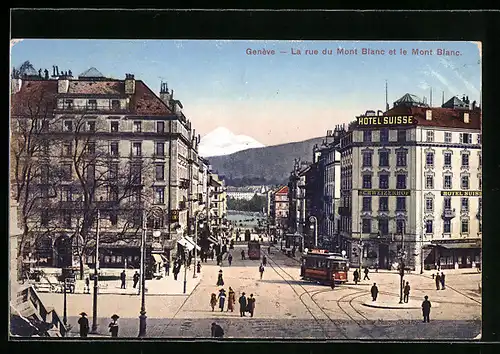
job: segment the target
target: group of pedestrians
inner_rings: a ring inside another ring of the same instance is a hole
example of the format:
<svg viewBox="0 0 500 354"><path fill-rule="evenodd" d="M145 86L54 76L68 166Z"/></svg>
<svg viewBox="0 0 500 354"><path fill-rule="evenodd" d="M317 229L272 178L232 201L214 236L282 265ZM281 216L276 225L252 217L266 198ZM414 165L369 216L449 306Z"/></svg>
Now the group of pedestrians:
<svg viewBox="0 0 500 354"><path fill-rule="evenodd" d="M80 333L80 337L85 338L88 336L90 328L89 323L86 312L81 312L80 315L81 316L78 321ZM111 317L112 322L108 325L109 331L111 335L111 337L118 337L119 329L119 325L117 321L118 321L119 317L117 314L113 314Z"/></svg>
<svg viewBox="0 0 500 354"><path fill-rule="evenodd" d="M211 294L210 305L212 309L212 312L214 312L218 301L220 312L224 312L226 301L227 298L227 307L226 311L234 312L235 302L235 292L230 286L227 294L224 288L219 290L219 294L217 295L214 293ZM238 302L239 302L240 317L245 317L246 312L250 313L250 317L253 317L255 308L255 299L252 293L249 298L247 298L245 292L242 292L242 294L239 298Z"/></svg>
<svg viewBox="0 0 500 354"><path fill-rule="evenodd" d="M361 281L360 278L360 274L358 271L358 269L354 269L356 270L353 273L353 281L355 282L356 286L358 282ZM369 271L368 267L365 267L364 270L364 275L363 280L370 280L369 275L368 277Z"/></svg>
<svg viewBox="0 0 500 354"><path fill-rule="evenodd" d="M436 286L436 290L444 290L445 288L445 275L443 272L439 273L439 271L436 275L432 275L435 281Z"/></svg>

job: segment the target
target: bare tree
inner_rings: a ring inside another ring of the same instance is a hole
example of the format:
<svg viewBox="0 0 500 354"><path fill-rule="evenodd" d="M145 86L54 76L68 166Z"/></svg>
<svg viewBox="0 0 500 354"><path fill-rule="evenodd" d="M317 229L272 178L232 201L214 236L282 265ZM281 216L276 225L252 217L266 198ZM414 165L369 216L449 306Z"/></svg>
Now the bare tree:
<svg viewBox="0 0 500 354"><path fill-rule="evenodd" d="M19 222L23 232L19 240L17 253L18 265L18 278L22 276L22 262L24 254L33 251L32 246L36 244L37 237L50 233L55 226L43 210L47 210L57 195L56 186L58 182L59 172L56 167L50 165L50 143L47 134L51 126L55 124L53 113L55 98L52 92L42 87L41 89L32 90L28 88L21 93L13 93L12 97L11 114L10 174L11 182L11 195L18 205Z"/></svg>
<svg viewBox="0 0 500 354"><path fill-rule="evenodd" d="M109 222L114 228L113 232L103 234L101 239L104 243L119 240L124 240L137 234L141 230L140 213L146 202L151 200L152 188L145 187L145 181L151 180L152 166L142 155L142 150L134 156L124 156L120 154L118 145L111 145L108 140L100 136L99 121L87 114L73 116L71 131L64 134L64 138L61 142L64 146L63 151L71 152L71 170L67 172L76 177L73 181L63 188L69 188L72 195L74 207L72 211L78 215L79 221L74 233L78 240L78 247L73 249L79 259L80 267L80 277L83 278L84 266L84 256L88 254L95 238L96 218L99 210L102 219L108 218ZM118 217L123 221L118 225Z"/></svg>

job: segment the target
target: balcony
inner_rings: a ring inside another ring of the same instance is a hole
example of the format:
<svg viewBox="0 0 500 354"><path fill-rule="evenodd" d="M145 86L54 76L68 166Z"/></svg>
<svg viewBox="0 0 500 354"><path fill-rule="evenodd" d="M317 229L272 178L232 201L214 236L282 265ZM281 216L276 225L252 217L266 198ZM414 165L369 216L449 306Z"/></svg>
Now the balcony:
<svg viewBox="0 0 500 354"><path fill-rule="evenodd" d="M443 209L442 218L445 219L450 219L455 218L456 214L456 213L455 209Z"/></svg>

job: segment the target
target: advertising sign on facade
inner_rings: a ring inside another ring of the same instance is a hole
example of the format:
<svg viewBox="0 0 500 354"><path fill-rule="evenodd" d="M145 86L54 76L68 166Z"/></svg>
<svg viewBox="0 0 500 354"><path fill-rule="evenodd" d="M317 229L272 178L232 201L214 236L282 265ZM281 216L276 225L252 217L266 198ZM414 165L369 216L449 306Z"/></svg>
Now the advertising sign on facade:
<svg viewBox="0 0 500 354"><path fill-rule="evenodd" d="M416 121L413 116L409 115L404 116L361 116L357 117L357 125L360 127L379 127L400 126L411 126L416 124Z"/></svg>
<svg viewBox="0 0 500 354"><path fill-rule="evenodd" d="M441 196L451 196L470 197L481 197L482 195L482 191L441 191Z"/></svg>
<svg viewBox="0 0 500 354"><path fill-rule="evenodd" d="M363 196L407 196L411 195L410 190L396 190L388 189L384 190L372 189L360 189L362 190L358 190L358 195Z"/></svg>

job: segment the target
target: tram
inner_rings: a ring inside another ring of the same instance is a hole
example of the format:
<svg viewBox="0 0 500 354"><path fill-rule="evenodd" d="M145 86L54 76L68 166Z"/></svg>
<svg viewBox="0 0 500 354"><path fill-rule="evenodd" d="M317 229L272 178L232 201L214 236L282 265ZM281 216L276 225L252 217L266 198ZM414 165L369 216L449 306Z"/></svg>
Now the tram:
<svg viewBox="0 0 500 354"><path fill-rule="evenodd" d="M260 249L261 246L258 240L252 240L248 242L248 258L253 260L260 259L261 256Z"/></svg>
<svg viewBox="0 0 500 354"><path fill-rule="evenodd" d="M342 284L347 282L348 266L347 259L340 254L336 253L331 253L326 250L313 249L309 251L301 257L302 262L301 267L301 277L305 280L313 280L330 285L332 281Z"/></svg>

